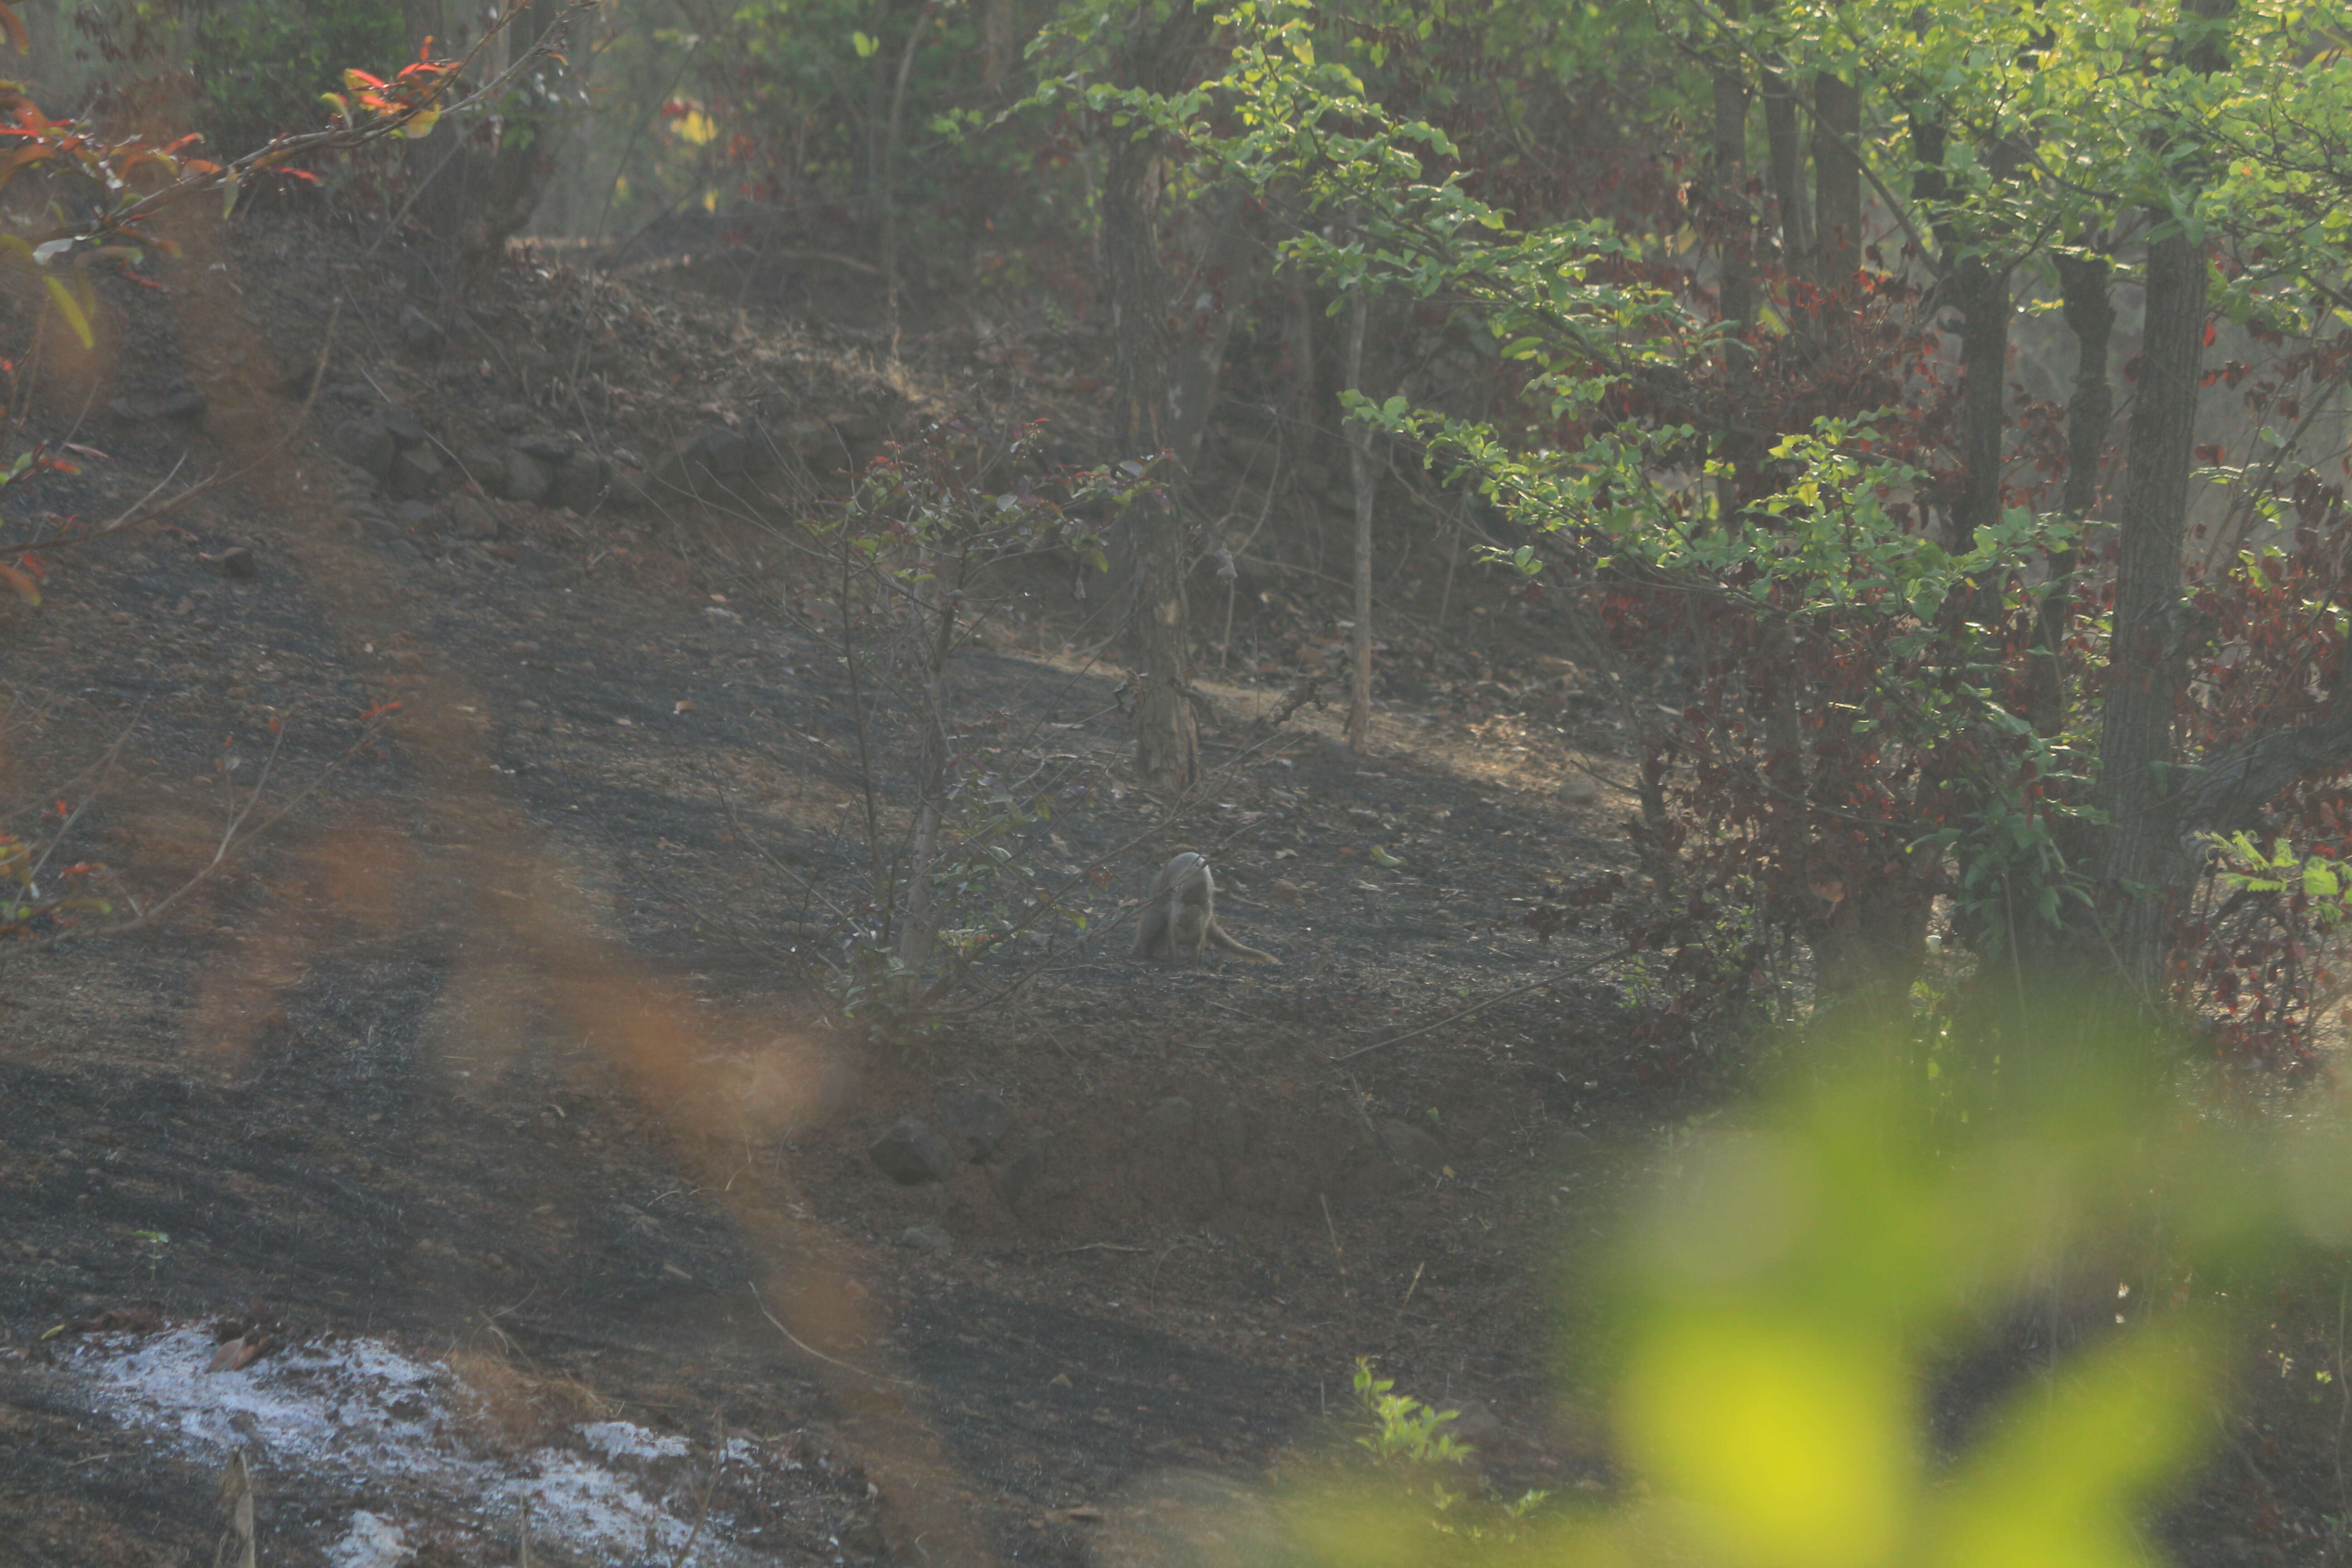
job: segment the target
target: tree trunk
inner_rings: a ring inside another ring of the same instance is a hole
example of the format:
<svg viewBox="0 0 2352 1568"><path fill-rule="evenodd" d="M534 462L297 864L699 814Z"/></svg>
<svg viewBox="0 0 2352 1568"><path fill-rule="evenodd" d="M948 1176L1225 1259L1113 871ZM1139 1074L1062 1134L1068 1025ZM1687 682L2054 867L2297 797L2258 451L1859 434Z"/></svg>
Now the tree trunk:
<svg viewBox="0 0 2352 1568"><path fill-rule="evenodd" d="M2079 524L2086 521L2097 501L2100 466L2112 417L2112 392L2106 374L2115 315L2111 294L2111 264L2104 255L2059 259L2063 314L2077 343L2078 364L2067 416L2068 461L2060 503L2061 514ZM2070 548L2054 553L2038 612L2028 699L2029 717L2039 734L2053 737L2065 728L2070 706L2064 678L2063 647L2071 629L2076 550Z"/></svg>
<svg viewBox="0 0 2352 1568"><path fill-rule="evenodd" d="M1373 463L1375 433L1360 420L1349 419L1345 426L1349 452L1355 512L1353 576L1355 622L1351 637L1352 689L1344 734L1349 746L1360 752L1368 735L1372 664L1372 525L1378 480ZM1368 293L1360 287L1350 306L1349 377L1351 385L1360 393L1370 311Z"/></svg>
<svg viewBox="0 0 2352 1568"><path fill-rule="evenodd" d="M905 109L919 44L937 7L935 0L927 0L916 16L898 65L886 123L877 194L880 208L881 238L880 248L886 295L886 315L894 357L898 352L900 285L899 270L898 165L903 146Z"/></svg>
<svg viewBox="0 0 2352 1568"><path fill-rule="evenodd" d="M2174 762L2175 709L2182 677L2183 546L2207 309L2207 264L2202 245L2192 241L2166 212L2155 212L2159 237L2149 242L2145 270L2147 302L2139 374L2126 441L2126 478L2118 510L2119 556L2096 797L2109 822L2101 869L2112 914L2109 940L2126 984L2150 1000L2158 990L2164 941L2181 881L2190 864L2182 852L2168 771ZM2183 18L2219 19L2231 13L2236 0L2183 0ZM2208 44L2191 52L2190 63L2202 72L2219 68L2219 49Z"/></svg>
<svg viewBox="0 0 2352 1568"><path fill-rule="evenodd" d="M1753 324L1756 309L1754 262L1755 217L1748 189L1747 135L1750 92L1743 78L1730 71L1717 71L1713 78L1712 154L1702 218L1718 235L1722 251L1719 307L1723 319L1743 333ZM1718 508L1726 520L1736 516L1759 490L1758 476L1767 443L1752 434L1727 431L1716 437L1716 455L1723 468L1717 488ZM1744 412L1748 407L1748 384L1752 366L1750 346L1741 335L1727 342L1727 368L1732 384L1734 406Z"/></svg>
<svg viewBox="0 0 2352 1568"><path fill-rule="evenodd" d="M1250 236L1243 221L1244 196L1236 190L1223 197L1189 300L1181 301L1166 437L1181 466L1188 474L1196 462L1215 406L1223 363L1236 314L1233 303L1234 283L1249 254Z"/></svg>
<svg viewBox="0 0 2352 1568"><path fill-rule="evenodd" d="M1139 776L1152 787L1179 791L1190 787L1198 775L1199 743L1196 720L1191 701L1183 529L1181 511L1171 500L1143 507L1136 521L1136 607L1131 634L1139 672L1137 719L1137 764Z"/></svg>
<svg viewBox="0 0 2352 1568"><path fill-rule="evenodd" d="M1136 135L1124 126L1115 131L1099 197L1107 289L1112 309L1118 423L1129 456L1153 455L1169 448L1174 435L1170 400L1171 345L1166 320L1170 285L1159 256L1158 210L1164 174L1162 151L1156 134ZM1131 509L1127 531L1133 610L1129 626L1131 655L1138 676L1137 768L1146 784L1161 789L1189 788L1198 773L1198 735L1189 691L1183 512L1171 500ZM1120 78L1157 92L1174 90L1204 37L1204 14L1184 5L1156 27L1139 19L1122 50Z"/></svg>
<svg viewBox="0 0 2352 1568"><path fill-rule="evenodd" d="M1848 288L1862 264L1862 168L1857 155L1861 132L1859 88L1827 71L1816 77L1813 151L1816 187L1815 245L1818 278L1832 288Z"/></svg>
<svg viewBox="0 0 2352 1568"><path fill-rule="evenodd" d="M1787 77L1775 69L1764 73L1761 95L1768 137L1770 183L1780 226L1783 264L1792 272L1810 270L1812 247L1803 189L1803 144L1800 135L1796 95Z"/></svg>
<svg viewBox="0 0 2352 1568"><path fill-rule="evenodd" d="M425 267L443 296L460 300L494 276L508 241L528 223L557 171L567 122L591 51L576 47L560 51L576 65L530 72L506 94L507 100L466 116L450 116L428 137L405 144L410 177L420 185L411 214L427 238ZM433 37L437 54L458 47L452 25L474 35L490 16L490 8L451 5L442 0L402 0L411 53ZM519 0L517 16L504 34L506 58L515 58L543 39L562 10L560 0Z"/></svg>
<svg viewBox="0 0 2352 1568"><path fill-rule="evenodd" d="M1964 472L1950 513L1949 547L1957 552L1971 548L1978 530L1997 522L2000 513L2002 447L2005 425L2006 359L2012 307L2008 270L1994 268L1980 254L1960 257L1951 274L1952 295L1963 316L1960 353L1961 386L1958 447ZM1987 591L1998 596L1998 586L1987 584Z"/></svg>
<svg viewBox="0 0 2352 1568"><path fill-rule="evenodd" d="M2207 267L2200 248L2179 232L2150 243L2146 268L2147 310L2140 369L2126 447L2127 474L2118 517L2119 552L2113 632L2100 755L2099 797L2110 824L2103 875L2119 898L2113 940L2128 981L2146 993L2154 989L2168 903L2161 891L2172 882L2180 853L2166 805L2180 661L2177 630L2183 587L2182 552L2205 315Z"/></svg>
<svg viewBox="0 0 2352 1568"><path fill-rule="evenodd" d="M979 9L982 37L982 79L983 87L992 92L1000 91L1020 58L1022 27L1017 0L983 0Z"/></svg>
<svg viewBox="0 0 2352 1568"><path fill-rule="evenodd" d="M1747 195L1747 125L1749 94L1746 81L1734 72L1717 70L1713 77L1713 123L1711 167L1702 219L1717 231L1722 249L1719 308L1724 320L1747 325L1754 320L1753 216Z"/></svg>
<svg viewBox="0 0 2352 1568"><path fill-rule="evenodd" d="M936 613L924 603L920 587L913 590L908 610L910 644L921 664L919 695L921 730L918 783L920 798L908 862L898 940L897 993L903 1002L921 994L923 974L930 961L937 936L930 909L933 876L944 813L947 765L951 750L948 732L946 672L952 655L957 617L954 594L944 594ZM928 551L919 556L918 584L928 582ZM930 621L935 613L939 621L935 634Z"/></svg>

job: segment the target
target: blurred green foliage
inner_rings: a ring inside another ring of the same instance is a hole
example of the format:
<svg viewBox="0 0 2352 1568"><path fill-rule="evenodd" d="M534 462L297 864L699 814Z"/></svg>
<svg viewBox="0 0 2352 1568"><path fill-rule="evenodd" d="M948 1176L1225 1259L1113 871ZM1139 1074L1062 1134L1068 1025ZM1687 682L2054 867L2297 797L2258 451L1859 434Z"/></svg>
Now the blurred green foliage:
<svg viewBox="0 0 2352 1568"><path fill-rule="evenodd" d="M2162 1561L2144 1520L2185 1487L2216 1431L2238 1308L2304 1247L2340 1247L2352 1226L2352 1142L2334 1122L2281 1136L2208 1101L2163 1044L2078 1016L2043 1020L2030 1060L1984 1061L1930 1079L1911 1053L1869 1045L1802 1052L1780 1092L1753 1116L1671 1144L1663 1178L1602 1275L1616 1326L1601 1353L1620 1453L1635 1477L1612 1507L1555 1503L1474 1534L1454 1527L1418 1475L1301 1489L1264 1560L1370 1568L1460 1562L1573 1565L1708 1564L1710 1568L2132 1568ZM1438 1426L1382 1382L1370 1408L1388 1438L1381 1452L1430 1464ZM2026 1321L2038 1348L2015 1354Z"/></svg>

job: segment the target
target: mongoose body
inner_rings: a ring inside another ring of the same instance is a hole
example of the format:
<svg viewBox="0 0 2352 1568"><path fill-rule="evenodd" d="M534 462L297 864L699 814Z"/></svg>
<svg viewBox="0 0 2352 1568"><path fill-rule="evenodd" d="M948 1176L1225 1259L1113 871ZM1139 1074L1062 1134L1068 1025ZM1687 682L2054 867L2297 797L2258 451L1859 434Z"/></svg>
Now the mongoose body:
<svg viewBox="0 0 2352 1568"><path fill-rule="evenodd" d="M1214 910L1214 877L1205 858L1192 850L1180 850L1157 873L1138 920L1138 931L1131 955L1164 963L1198 965L1207 947L1261 963L1279 963L1278 958L1233 939L1220 925Z"/></svg>

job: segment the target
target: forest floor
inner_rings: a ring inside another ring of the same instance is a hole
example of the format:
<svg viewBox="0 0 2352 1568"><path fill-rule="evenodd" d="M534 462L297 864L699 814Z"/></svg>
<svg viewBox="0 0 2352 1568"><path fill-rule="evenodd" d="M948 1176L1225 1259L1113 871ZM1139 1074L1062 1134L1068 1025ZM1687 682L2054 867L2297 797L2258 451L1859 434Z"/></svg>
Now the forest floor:
<svg viewBox="0 0 2352 1568"><path fill-rule="evenodd" d="M521 275L470 346L399 342L399 305L364 259L299 227L257 226L227 247L222 280L121 306L140 349L86 383L85 472L47 479L34 504L94 517L142 493L186 450L197 473L259 454L261 469L156 528L55 564L45 604L0 624L0 678L14 693L0 791L41 799L121 744L75 850L154 890L197 868L266 763L269 799L313 787L244 855L149 930L13 962L0 991L0 1562L110 1564L209 1559L224 1461L247 1454L265 1564L472 1563L1230 1563L1265 1525L1267 1488L1360 1429L1348 1390L1357 1356L1461 1416L1495 1485L1603 1494L1616 1486L1599 1408L1558 1325L1676 1128L1714 1112L1725 1091L1633 1049L1601 932L1538 937L1519 917L1570 883L1629 863L1611 785L1629 767L1617 726L1492 586L1448 585L1466 636L1423 644L1427 677L1382 708L1360 754L1312 707L1272 731L1255 722L1332 640L1328 620L1283 621L1284 583L1264 589L1252 658L1210 658L1209 783L1183 814L1127 784L1116 673L1088 661L1053 607L961 661L954 700L1012 765L1081 760L1101 783L1024 840L1051 868L1111 867L1081 894L1100 935L1045 960L994 963L919 1043L887 1050L831 1028L790 949L818 940L864 872L858 732L837 649L793 611L799 586L740 520L501 502L404 514L331 456L333 421L374 395L408 410L458 465L499 431L565 440L591 422L655 455L729 414L813 426L851 448L1003 372L1003 348L944 332L908 351L920 375L681 270L619 287L604 304L633 323L592 374L604 401L548 405L546 365L581 348L549 337L564 281ZM2193 1563L2338 1561L2341 1350L2313 1313L2280 1320L2220 1461L2168 1531ZM1170 971L1129 960L1115 918L1174 843L1209 847L1235 933L1282 961ZM899 1186L867 1158L877 1134L972 1091L1011 1109L1011 1135L943 1182ZM295 405L278 382L314 351L341 292L346 351L297 444L268 452ZM207 397L200 426L151 416L185 378ZM1021 362L1083 403L1082 374Z"/></svg>

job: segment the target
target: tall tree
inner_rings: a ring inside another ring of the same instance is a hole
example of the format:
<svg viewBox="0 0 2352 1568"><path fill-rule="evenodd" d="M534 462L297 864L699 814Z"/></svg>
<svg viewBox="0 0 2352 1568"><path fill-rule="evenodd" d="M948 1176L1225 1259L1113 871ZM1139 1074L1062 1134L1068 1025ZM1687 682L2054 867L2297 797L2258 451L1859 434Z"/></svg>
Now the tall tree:
<svg viewBox="0 0 2352 1568"><path fill-rule="evenodd" d="M1862 95L1860 88L1833 70L1822 70L1815 79L1813 154L1816 184L1815 233L1816 276L1832 287L1848 286L1862 263L1863 237L1862 164L1860 160Z"/></svg>
<svg viewBox="0 0 2352 1568"><path fill-rule="evenodd" d="M2137 390L2126 438L2126 481L2119 509L2114 630L2100 750L2099 795L2109 826L2102 868L2114 913L2110 939L2128 982L2153 996L2174 892L2183 869L2179 823L2169 806L2176 710L2184 673L2183 552L2207 313L2207 259L2203 237L2175 213L2152 209L2145 271L2146 310ZM2225 64L2220 26L2235 10L2236 0L2182 0L2181 58L2199 76L2211 75Z"/></svg>
<svg viewBox="0 0 2352 1568"><path fill-rule="evenodd" d="M1179 436L1171 400L1176 348L1169 326L1171 283L1160 259L1160 210L1168 173L1168 146L1158 129L1141 121L1115 129L1100 195L1106 292L1111 306L1120 438L1131 452L1171 450ZM1198 773L1199 742L1190 688L1184 510L1173 495L1157 504L1132 510L1127 548L1132 599L1128 637L1139 683L1136 719L1138 771L1155 788L1189 787ZM1121 84L1165 95L1189 85L1209 32L1209 16L1185 0L1145 0L1127 16L1111 69Z"/></svg>
<svg viewBox="0 0 2352 1568"><path fill-rule="evenodd" d="M2059 508L2063 516L2080 521L2089 519L2099 496L2101 468L2114 410L2107 367L2116 318L2112 291L2112 264L2105 254L2093 250L2056 259L2063 317L2076 345L2076 370L2067 414L2067 458ZM2069 695L2065 682L2064 650L2073 620L2077 552L2072 544L2053 554L2036 615L2032 662L2028 689L2028 718L2045 738L2062 733L2069 718Z"/></svg>
<svg viewBox="0 0 2352 1568"><path fill-rule="evenodd" d="M1344 727L1349 747L1362 749L1368 738L1372 667L1372 581L1373 522L1380 479L1375 467L1375 437L1368 425L1351 418L1346 426L1354 504L1352 565L1353 613L1350 645L1351 692ZM1370 310L1370 291L1358 289L1349 303L1348 375L1349 386L1360 391L1364 384L1364 364Z"/></svg>

